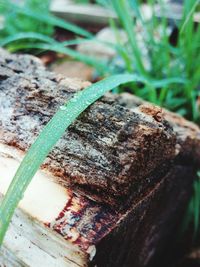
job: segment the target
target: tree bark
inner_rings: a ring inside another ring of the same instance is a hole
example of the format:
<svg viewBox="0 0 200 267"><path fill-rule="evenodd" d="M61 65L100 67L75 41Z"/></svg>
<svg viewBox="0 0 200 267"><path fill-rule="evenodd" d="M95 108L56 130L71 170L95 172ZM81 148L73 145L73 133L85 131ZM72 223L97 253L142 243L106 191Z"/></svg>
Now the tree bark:
<svg viewBox="0 0 200 267"><path fill-rule="evenodd" d="M141 191L141 184L147 176L152 177L162 165L170 165L182 148L182 143L176 141L178 135L173 129L173 123L165 119L165 113L160 108L147 105L132 109L119 105L119 101L113 101L111 95L95 103L76 120L51 152L43 166L55 175L63 185L75 187L81 192L89 194L92 199L113 204L126 200L131 196L135 198ZM27 56L7 56L1 59L1 75L0 90L1 111L0 115L1 129L0 140L6 144L15 146L23 151L27 150L44 125L48 122L59 107L72 97L74 93L85 85L81 84L77 87L64 78L59 77L48 71L34 58ZM194 156L191 147L195 147L199 155L199 137L197 141L192 139L188 147L183 149L188 156ZM177 131L185 131L185 127Z"/></svg>
<svg viewBox="0 0 200 267"><path fill-rule="evenodd" d="M54 208L63 195L65 205L58 213L56 209L51 219L44 219L43 213L48 212L41 206L39 212L23 204L19 208L24 212L28 212L31 217L38 221L57 236L74 246L78 246L85 256L84 263L78 262L79 266L95 265L104 267L133 266L137 267L154 266L166 247L170 250L170 243L176 238L175 234L192 191L192 185L197 169L200 165L200 130L198 126L173 113L150 104L128 94L116 95L108 94L89 107L69 128L51 152L39 172L44 171L48 174L47 179L40 174L38 180L39 188L44 183L50 187L49 180L53 178L56 184L52 192L42 191L41 197L47 193L47 197L53 200ZM0 146L0 166L10 166L18 161L18 154L23 155L31 145L38 134L60 106L70 99L77 90L81 90L90 83L62 77L46 70L39 60L34 57L26 55L11 55L1 49L0 54ZM37 201L37 185L30 186L30 195L35 192L30 201ZM37 246L44 245L43 250L47 249L44 237L40 236ZM0 193L4 194L6 187L1 177L0 182ZM8 239L6 245L13 249L12 240ZM5 248L5 253L0 255L0 259L9 253ZM64 261L60 266L71 266ZM30 231L37 231L37 227L33 226ZM56 247L52 237L52 246ZM63 187L65 191L66 197L63 193ZM21 251L26 250L20 246ZM54 255L59 258L59 253Z"/></svg>

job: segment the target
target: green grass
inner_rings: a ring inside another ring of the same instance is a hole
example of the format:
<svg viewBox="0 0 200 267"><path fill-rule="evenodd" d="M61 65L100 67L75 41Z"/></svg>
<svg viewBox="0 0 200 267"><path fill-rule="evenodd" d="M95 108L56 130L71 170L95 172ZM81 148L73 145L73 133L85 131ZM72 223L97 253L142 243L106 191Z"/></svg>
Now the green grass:
<svg viewBox="0 0 200 267"><path fill-rule="evenodd" d="M138 82L149 83L138 75L130 74L118 74L100 81L76 93L65 105L61 106L39 135L26 154L18 169L0 206L0 246L2 243L6 232L15 209L22 198L26 189L36 172L58 140L69 126L85 109L98 99L103 96L106 92L111 90L122 84L133 81ZM159 81L154 81L155 83L159 83Z"/></svg>
<svg viewBox="0 0 200 267"><path fill-rule="evenodd" d="M89 38L93 36L91 33L76 25L65 21L56 17L49 13L49 6L50 0L39 1L41 0L26 0L23 5L19 5L15 4L10 0L0 0L0 13L5 17L4 28L1 30L0 35L1 39L11 36L18 33L31 32L39 33L48 36L52 36L54 32L55 26L72 32L80 36L83 36ZM29 39L26 40L29 41Z"/></svg>
<svg viewBox="0 0 200 267"><path fill-rule="evenodd" d="M3 37L10 36L18 32L26 32L30 31L35 32L39 31L39 33L49 36L53 34L54 29L50 23L42 22L39 19L35 18L28 17L24 12L18 12L21 10L30 10L35 14L39 13L49 15L49 7L50 1L48 0L41 1L39 0L25 0L24 4L22 9L19 5L14 5L11 0L0 0L0 14L1 14L5 17L5 21L3 30L1 30L1 38Z"/></svg>
<svg viewBox="0 0 200 267"><path fill-rule="evenodd" d="M198 176L197 179L194 183L194 193L192 198L190 202L192 206L192 209L190 209L192 212L191 216L189 217L193 218L194 228L194 232L196 237L197 235L199 230L200 214L200 172L198 172Z"/></svg>
<svg viewBox="0 0 200 267"><path fill-rule="evenodd" d="M198 238L196 237L199 237L200 226L199 228L200 222L200 170L197 174L197 178L194 182L193 187L193 194L188 206L183 224L183 231L186 231L190 225L193 227L194 231L194 240Z"/></svg>
<svg viewBox="0 0 200 267"><path fill-rule="evenodd" d="M61 53L92 66L96 69L101 77L110 77L91 86L75 96L76 102L72 99L57 112L41 133L26 155L16 174L0 207L0 242L1 244L13 213L26 188L37 170L51 149L67 128L83 110L109 90L117 88L118 92L130 91L146 100L153 102L183 115L193 121L200 123L200 111L197 105L197 97L200 97L199 83L200 71L200 31L199 26L196 27L193 21L193 14L198 7L199 1L191 0L185 0L183 19L175 23L179 33L176 42L172 45L167 29L168 23L164 17L160 20L153 14L151 21L146 21L140 12L140 3L136 0L131 1L123 0L98 0L104 5L113 8L119 18L120 26L126 33L128 40L127 45L122 45L118 36L119 26L111 20L110 24L116 34L118 43L114 45L104 42L116 50L117 57L122 63L120 67L115 64L116 60L105 61L79 53L70 47L70 45L90 41L97 42L96 38L89 32L75 25L52 16L48 11L49 1L30 0L26 1L24 6L15 5L10 1L0 0L0 13L5 14L5 27L0 33L0 45L6 47L11 51L44 51L49 50ZM188 214L193 218L194 227L196 232L199 224L200 189L199 180L194 185L194 195L191 201ZM57 41L52 37L56 26L74 33L75 39L62 43ZM137 21L143 27L142 43L137 40L137 27L132 15L133 10ZM155 32L159 30L159 41L155 37ZM144 57L142 45L148 51ZM150 5L155 1L148 0Z"/></svg>
<svg viewBox="0 0 200 267"><path fill-rule="evenodd" d="M145 76L154 78L155 79L178 77L187 79L189 82L181 86L173 85L162 87L157 90L147 88L143 86L138 89L138 86L132 87L132 92L145 99L179 113L190 119L199 123L200 121L200 112L196 100L200 93L198 89L200 73L200 53L199 49L200 43L200 30L199 25L196 29L193 20L193 15L199 1L185 1L184 6L184 13L182 21L175 24L180 33L177 38L177 44L173 46L170 42L169 35L167 31L167 21L164 17L160 20L154 16L150 21L146 22L143 18L135 1L131 1L132 6L125 0L113 1L113 6L121 22L121 25L127 34L129 42L126 48L124 46L124 52L129 58L131 57L133 71ZM142 44L137 41L136 35L136 27L132 18L131 7L134 8L138 23L143 26L143 37ZM146 59L150 65L145 67L144 60L144 56L142 53L141 44L147 49ZM156 41L155 37L155 33L159 28L160 36L159 41ZM126 62L124 62L125 70L128 69Z"/></svg>
<svg viewBox="0 0 200 267"><path fill-rule="evenodd" d="M188 84L177 85L176 83L161 87L156 89L148 87L144 84L133 83L128 86L120 86L119 93L128 90L144 99L165 107L180 114L193 121L200 123L200 111L196 100L200 95L198 88L199 84L200 70L200 28L195 26L193 19L193 15L195 11L199 6L197 0L186 0L183 5L184 9L183 18L181 22L176 22L176 26L179 32L175 45L170 44L170 37L167 28L168 24L166 18L158 19L154 13L151 20L146 21L140 12L140 5L137 0L131 1L124 0L96 1L101 3L105 6L112 7L119 19L121 28L125 31L129 42L125 45L121 45L119 37L117 44L112 46L116 51L117 57L122 63L120 67L114 63L119 60L114 59L109 62L101 61L94 57L89 57L71 49L63 43L63 48L53 40L52 35L56 26L72 32L78 37L82 37L81 43L87 40L97 41L93 35L87 31L75 25L57 18L48 13L48 9L49 1L44 1L41 7L37 5L38 0L30 0L22 7L15 5L9 1L1 0L0 9L6 16L5 27L4 31L0 33L0 44L7 47L11 51L35 51L34 48L42 50L48 49L59 52L63 51L69 56L92 66L96 69L101 77L105 77L111 75L121 73L136 73L147 79L157 79L176 78L188 80ZM142 42L137 40L137 27L132 15L132 11L135 14L138 24L142 25ZM119 26L115 25L114 21L111 21L111 25L117 36ZM43 38L30 38L30 33L40 34ZM154 1L149 0L148 3L153 6ZM154 37L159 34L159 41ZM142 54L145 47L146 55ZM24 36L24 38L19 38L19 34ZM52 37L52 41L49 41L48 37Z"/></svg>

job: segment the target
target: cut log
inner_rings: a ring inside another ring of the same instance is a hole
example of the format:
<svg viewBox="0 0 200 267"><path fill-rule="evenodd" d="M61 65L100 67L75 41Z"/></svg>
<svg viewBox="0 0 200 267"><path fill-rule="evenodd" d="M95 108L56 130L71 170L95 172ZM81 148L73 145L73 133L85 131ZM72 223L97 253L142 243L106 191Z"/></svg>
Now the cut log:
<svg viewBox="0 0 200 267"><path fill-rule="evenodd" d="M115 13L110 9L100 6L93 4L84 4L78 3L74 4L73 2L66 0L52 0L50 8L51 12L57 16L67 20L67 21L71 21L77 24L83 24L100 25L102 26L109 25L109 19L113 19L118 24L118 19ZM175 1L166 1L165 5L159 4L154 4L153 9L151 5L146 4L140 4L142 14L144 19L148 20L152 15L152 14L158 18L162 18L164 17L170 21L175 22L173 21L178 21L182 20L183 11L183 7L181 3L175 3ZM196 23L200 23L200 13L195 11L193 19Z"/></svg>
<svg viewBox="0 0 200 267"><path fill-rule="evenodd" d="M0 264L8 266L111 266L149 266L161 255L163 250L175 236L176 227L181 219L191 192L196 170L200 165L200 130L197 126L174 114L127 94L117 95L108 94L92 105L73 123L51 152L31 183L14 216L0 253ZM0 194L3 196L23 156L36 137L58 108L77 92L89 84L60 76L46 70L37 58L27 55L11 55L1 49L0 55Z"/></svg>
<svg viewBox="0 0 200 267"><path fill-rule="evenodd" d="M148 108L154 113L147 115L140 109L130 110L115 104L104 103L103 100L97 102L88 109L69 129L50 154L43 167L58 177L65 186L73 186L83 192L87 191L93 199L106 202L113 204L118 201L131 196L135 198L135 194L140 194L137 189L138 181L142 180L148 175L152 176L155 169L175 157L175 135L171 127L164 118L159 121L154 116L158 116L161 112L159 108L152 107ZM31 58L22 57L18 56L18 62L4 63L6 67L2 67L5 73L7 68L13 73L1 80L1 90L0 95L2 112L0 116L2 127L2 132L0 139L5 144L14 146L25 152L43 127L50 119L57 109L65 103L74 93L77 89L72 88L67 85L65 79L60 80L54 75L41 68L34 70L28 74L26 70ZM18 75L14 75L17 71Z"/></svg>

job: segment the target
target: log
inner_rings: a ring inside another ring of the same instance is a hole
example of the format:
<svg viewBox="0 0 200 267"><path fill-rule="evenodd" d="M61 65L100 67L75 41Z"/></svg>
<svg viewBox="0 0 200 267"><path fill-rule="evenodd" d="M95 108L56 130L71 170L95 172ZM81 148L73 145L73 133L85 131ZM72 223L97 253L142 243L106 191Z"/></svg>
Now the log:
<svg viewBox="0 0 200 267"><path fill-rule="evenodd" d="M89 24L103 26L109 25L109 19L113 19L118 24L118 19L115 13L111 10L98 5L92 4L84 4L78 3L74 4L73 2L64 0L53 0L51 3L50 9L53 14L57 16L67 20L67 21L71 21L78 24L84 24L88 25ZM175 21L178 22L182 20L183 8L182 3L173 3L172 1L168 1L164 5L160 4L154 4L154 15L158 18L162 18L164 17L173 22ZM141 8L141 12L143 16L147 21L152 12L152 6L145 3L146 4L140 4ZM193 21L199 24L200 20L200 13L195 11ZM133 16L134 18L134 13Z"/></svg>
<svg viewBox="0 0 200 267"><path fill-rule="evenodd" d="M165 119L157 120L154 116L161 113L160 108L150 107L153 113L147 116L140 109L130 110L115 104L106 103L102 101L98 101L87 110L69 129L50 154L42 167L54 174L55 177L59 177L63 185L68 186L70 185L84 193L88 190L88 194L93 199L106 202L113 204L119 200L126 199L130 196L135 197L135 194L140 194L136 188L139 180L143 179L154 172L156 168L175 157L175 135ZM46 123L48 122L57 109L65 103L77 90L68 86L64 79L59 79L53 74L39 68L36 72L27 73L28 65L32 62L22 62L27 58L18 56L18 61L22 66L18 66L16 62L4 63L11 73L1 79L1 91L0 95L2 111L1 116L2 133L0 139L5 144L14 146L25 152ZM7 70L2 65L4 76ZM148 154L144 152L148 150ZM18 75L15 74L17 70Z"/></svg>
<svg viewBox="0 0 200 267"><path fill-rule="evenodd" d="M128 94L116 95L108 94L89 107L70 127L54 148L32 181L14 216L0 253L0 264L8 266L104 266L149 266L161 257L164 249L175 237L176 228L181 219L192 190L192 184L195 177L196 170L200 165L200 130L198 126L173 113L152 105ZM0 168L2 174L0 178L0 193L2 197L5 193L11 179L25 153L43 127L50 119L57 109L75 94L90 83L71 79L49 72L36 57L28 55L12 55L0 49Z"/></svg>

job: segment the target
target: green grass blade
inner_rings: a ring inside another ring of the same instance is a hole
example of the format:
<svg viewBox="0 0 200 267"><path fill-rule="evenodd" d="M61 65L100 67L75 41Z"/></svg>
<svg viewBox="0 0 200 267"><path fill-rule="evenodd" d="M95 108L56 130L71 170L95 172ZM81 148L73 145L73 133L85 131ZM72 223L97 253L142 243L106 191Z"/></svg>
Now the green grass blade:
<svg viewBox="0 0 200 267"><path fill-rule="evenodd" d="M195 180L194 187L194 201L193 205L194 213L194 233L196 236L199 228L200 211L200 183L198 179L196 182Z"/></svg>
<svg viewBox="0 0 200 267"><path fill-rule="evenodd" d="M2 242L15 209L22 198L27 187L38 169L48 154L59 139L63 135L65 131L72 122L90 105L105 94L106 92L111 90L122 84L130 82L136 82L149 83L143 77L131 74L121 74L117 75L114 75L99 82L75 94L65 105L60 107L60 108L39 135L25 156L12 181L0 207L0 245Z"/></svg>
<svg viewBox="0 0 200 267"><path fill-rule="evenodd" d="M138 20L142 22L143 25L144 23L141 12L140 11L139 4L138 0L129 0L130 6L133 10L134 12L134 14Z"/></svg>
<svg viewBox="0 0 200 267"><path fill-rule="evenodd" d="M126 66L127 71L131 73L134 71L131 59L129 55L129 51L127 51L126 46L127 45L123 46L125 45L121 42L121 38L118 29L114 20L115 19L110 18L109 23L112 30L114 32L117 43L117 47L115 48L118 53L124 61Z"/></svg>
<svg viewBox="0 0 200 267"><path fill-rule="evenodd" d="M193 194L191 199L188 205L184 219L183 224L182 230L184 231L188 230L187 229L191 222L192 223L194 228L194 232L193 233L194 239L196 239L198 235L200 227L199 222L200 224L200 171L198 171L197 174L197 178L194 182L193 187Z"/></svg>
<svg viewBox="0 0 200 267"><path fill-rule="evenodd" d="M44 44L29 42L29 39L33 39L37 41L42 41L49 44L54 44L57 48L57 46L62 47L73 45L76 45L90 42L101 43L110 47L117 50L117 51L121 49L121 47L115 44L98 40L95 38L86 39L80 38L59 42L50 37L47 36L43 34L32 32L20 32L22 33L17 33L10 36L6 37L1 40L0 41L0 45L1 47L6 46L11 43L25 39L28 39L28 42L24 43L15 44L8 49L12 52L13 52L24 49L31 48L40 48L38 47L46 44L42 43ZM98 68L98 65L101 65L101 61L91 57L91 56L84 55L80 53L74 50L73 49L74 53L73 54L77 53L77 58L80 54L81 55L83 56L81 58L86 61L84 62ZM69 50L68 51L69 56L72 52L72 49ZM106 69L106 64L102 66ZM41 50L45 48L41 47ZM52 45L52 49L54 48ZM92 64L89 62L93 62ZM51 50L50 47L49 50Z"/></svg>
<svg viewBox="0 0 200 267"><path fill-rule="evenodd" d="M61 43L54 40L54 39L39 33L29 32L31 33L18 33L16 34L0 40L0 46L5 46L13 42L25 39L34 39L38 41L43 41L44 43L38 43L30 42L32 43L27 42L16 44L10 47L9 51L14 52L24 49L31 49L29 48L41 49L44 51L49 50L64 54L69 56L75 59L83 62L89 65L93 66L97 69L102 73L104 73L108 71L108 67L106 63L94 57L88 56L81 53L73 49L66 47L67 45L78 44L85 41L84 38L81 42L81 39L61 42Z"/></svg>
<svg viewBox="0 0 200 267"><path fill-rule="evenodd" d="M2 47L8 45L10 43L21 40L26 39L33 39L49 43L53 43L56 42L55 40L43 34L32 32L20 32L22 33L17 33L11 36L6 37L0 40L0 46Z"/></svg>
<svg viewBox="0 0 200 267"><path fill-rule="evenodd" d="M182 33L184 30L187 24L191 18L196 8L200 2L200 0L196 0L192 6L185 19L180 29L180 33L178 34L182 34Z"/></svg>
<svg viewBox="0 0 200 267"><path fill-rule="evenodd" d="M89 32L78 26L63 20L53 16L54 15L48 15L36 14L27 9L25 10L20 10L19 12L29 16L33 18L37 19L42 22L47 22L45 23L50 24L53 26L59 27L66 30L70 31L78 35L91 38L94 35Z"/></svg>
<svg viewBox="0 0 200 267"><path fill-rule="evenodd" d="M48 43L52 43L63 46L77 45L83 43L93 41L95 41L95 39L88 39L78 38L61 42L59 42L48 36L40 33L30 32L21 32L19 33L14 34L11 36L5 37L0 40L0 45L1 47L6 46L11 43L25 39L33 39L41 41ZM105 44L112 46L110 47L115 47L111 44L107 43ZM97 40L96 41L97 43Z"/></svg>
<svg viewBox="0 0 200 267"><path fill-rule="evenodd" d="M134 35L134 26L132 21L132 17L130 13L130 9L128 1L124 0L117 0L119 1L112 0L112 3L115 10L123 26L123 27L127 34L132 50L134 56L133 58L134 62L136 65L139 72L140 73L143 75L147 75L146 71L143 65L142 59L141 58L141 54L138 48L136 39Z"/></svg>
<svg viewBox="0 0 200 267"><path fill-rule="evenodd" d="M0 208L0 243L1 245L5 234L15 209L22 198L26 189L36 172L48 154L59 139L64 133L68 126L90 105L105 94L107 92L124 83L135 81L140 82L144 82L144 79L135 75L127 74L123 74L119 75L114 75L91 86L77 93L63 106L61 106L54 116L44 128L30 148L25 156L16 173L2 202Z"/></svg>
<svg viewBox="0 0 200 267"><path fill-rule="evenodd" d="M2 244L6 231L15 209L22 198L25 191L34 175L48 154L59 139L63 135L65 131L72 122L90 105L105 94L108 91L112 90L122 84L130 82L138 82L146 84L150 84L147 80L141 76L132 74L121 74L117 75L114 75L99 82L75 94L65 105L60 107L60 108L49 122L44 128L30 148L19 167L0 206L0 244ZM152 83L160 85L161 81L151 81Z"/></svg>
<svg viewBox="0 0 200 267"><path fill-rule="evenodd" d="M46 35L40 33L32 32L22 32L14 34L11 36L5 37L0 40L0 46L5 46L10 43L13 42L20 40L27 39L35 39L41 41L43 41L49 43L56 43L56 42L63 46L76 45L84 43L93 42L100 44L98 43L100 43L117 50L117 51L122 48L116 44L104 41L99 40L96 38L95 37L91 38L78 38L65 41L61 42L59 42L52 38Z"/></svg>
<svg viewBox="0 0 200 267"><path fill-rule="evenodd" d="M51 25L55 27L59 27L66 30L70 31L74 33L82 36L91 38L93 36L91 33L76 25L66 21L58 18L50 14L44 14L40 12L34 12L28 8L19 6L10 2L8 3L4 3L4 5L8 5L8 9L9 7L11 12L13 10L19 14L21 14L29 17L36 20L47 24L47 25Z"/></svg>
<svg viewBox="0 0 200 267"><path fill-rule="evenodd" d="M14 52L21 49L40 49L44 51L48 51L48 50L64 54L65 55L69 56L76 60L81 61L87 64L96 68L99 72L104 74L108 72L108 66L106 63L106 62L100 60L94 57L85 55L77 51L67 47L63 46L62 43L55 42L53 43L25 43L17 45L16 45L12 48L9 49L9 51Z"/></svg>
<svg viewBox="0 0 200 267"><path fill-rule="evenodd" d="M173 78L168 78L156 81L151 81L151 83L153 87L157 87L158 88L167 86L171 84L187 84L189 81L186 79L179 77L171 77Z"/></svg>

